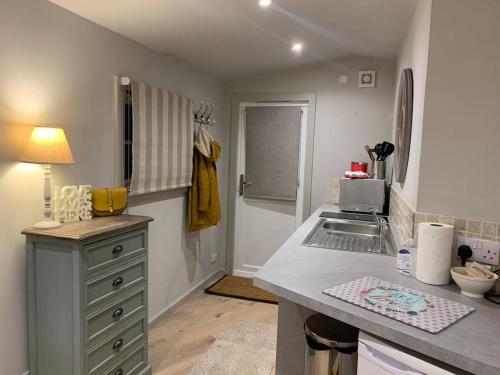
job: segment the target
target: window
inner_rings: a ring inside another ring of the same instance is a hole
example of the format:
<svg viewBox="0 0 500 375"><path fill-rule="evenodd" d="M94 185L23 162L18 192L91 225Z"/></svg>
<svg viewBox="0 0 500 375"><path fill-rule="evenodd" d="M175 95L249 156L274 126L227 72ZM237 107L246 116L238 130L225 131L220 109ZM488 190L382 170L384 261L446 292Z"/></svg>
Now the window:
<svg viewBox="0 0 500 375"><path fill-rule="evenodd" d="M119 164L121 185L128 189L130 195L138 195L186 187L191 185L193 148L193 110L192 99L172 92L122 77L117 94L120 103L118 107L119 115L120 149L119 156L122 160Z"/></svg>
<svg viewBox="0 0 500 375"><path fill-rule="evenodd" d="M122 131L123 137L123 186L129 188L131 179L132 169L132 154L133 132L132 93L131 85L124 85L120 87L122 91L123 115L123 127Z"/></svg>

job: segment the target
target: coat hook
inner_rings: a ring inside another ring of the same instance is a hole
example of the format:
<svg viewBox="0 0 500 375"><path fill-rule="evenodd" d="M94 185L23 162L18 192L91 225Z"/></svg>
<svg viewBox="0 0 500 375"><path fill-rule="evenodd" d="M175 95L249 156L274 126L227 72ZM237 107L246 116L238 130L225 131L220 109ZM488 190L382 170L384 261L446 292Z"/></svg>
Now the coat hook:
<svg viewBox="0 0 500 375"><path fill-rule="evenodd" d="M201 116L202 123L203 122L205 122L207 118L204 116L207 114L209 106L211 105L209 104L211 103L207 102L205 104L205 109Z"/></svg>
<svg viewBox="0 0 500 375"><path fill-rule="evenodd" d="M194 122L199 124L206 125L211 125L215 124L215 120L214 120L210 117L214 114L215 104L205 101L202 100L198 109L194 110L193 109L194 118Z"/></svg>
<svg viewBox="0 0 500 375"><path fill-rule="evenodd" d="M211 119L210 118L214 110L215 106L213 103L211 106L211 109L207 117L207 119Z"/></svg>

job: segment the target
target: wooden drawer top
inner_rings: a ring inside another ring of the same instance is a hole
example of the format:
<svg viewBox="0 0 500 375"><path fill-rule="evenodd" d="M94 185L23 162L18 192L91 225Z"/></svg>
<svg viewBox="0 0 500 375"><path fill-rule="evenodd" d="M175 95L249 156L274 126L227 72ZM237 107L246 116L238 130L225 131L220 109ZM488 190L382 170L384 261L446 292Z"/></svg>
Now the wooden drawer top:
<svg viewBox="0 0 500 375"><path fill-rule="evenodd" d="M117 230L135 226L153 221L153 218L148 216L128 215L119 215L115 216L92 218L91 220L74 222L72 223L63 223L60 227L52 229L35 229L31 227L23 230L21 234L30 235L44 236L48 237L75 240L83 240L88 238Z"/></svg>

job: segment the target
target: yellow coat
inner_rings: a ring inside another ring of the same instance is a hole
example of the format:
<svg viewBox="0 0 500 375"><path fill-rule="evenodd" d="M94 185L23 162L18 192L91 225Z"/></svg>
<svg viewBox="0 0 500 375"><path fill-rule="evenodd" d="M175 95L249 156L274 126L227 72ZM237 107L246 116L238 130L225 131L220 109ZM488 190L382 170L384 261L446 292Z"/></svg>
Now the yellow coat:
<svg viewBox="0 0 500 375"><path fill-rule="evenodd" d="M197 142L195 143L193 159L193 168L192 185L189 189L188 202L188 230L192 232L201 230L217 224L221 218L220 204L218 190L216 167L215 162L219 159L221 151L221 146L215 141L211 137L205 129L205 131L209 138L205 138L201 143Z"/></svg>

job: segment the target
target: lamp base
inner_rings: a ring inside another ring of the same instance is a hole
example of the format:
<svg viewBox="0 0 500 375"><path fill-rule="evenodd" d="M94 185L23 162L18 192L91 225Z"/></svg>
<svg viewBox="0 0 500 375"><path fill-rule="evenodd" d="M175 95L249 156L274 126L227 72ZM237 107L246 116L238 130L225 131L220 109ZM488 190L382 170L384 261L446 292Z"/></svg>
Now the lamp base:
<svg viewBox="0 0 500 375"><path fill-rule="evenodd" d="M35 224L34 224L33 228L36 229L48 229L57 228L61 226L61 223L57 221L49 220L43 220L39 222Z"/></svg>

